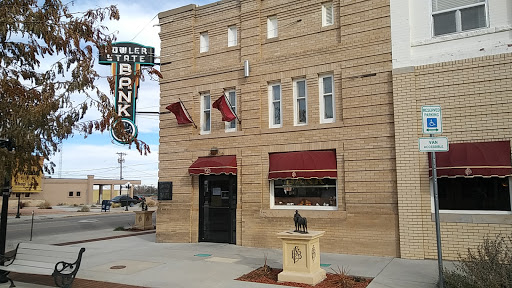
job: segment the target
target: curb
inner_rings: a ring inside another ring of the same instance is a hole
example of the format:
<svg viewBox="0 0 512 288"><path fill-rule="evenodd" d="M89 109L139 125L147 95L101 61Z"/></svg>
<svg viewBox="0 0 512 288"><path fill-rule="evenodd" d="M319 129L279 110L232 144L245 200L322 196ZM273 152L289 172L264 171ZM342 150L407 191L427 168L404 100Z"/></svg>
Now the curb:
<svg viewBox="0 0 512 288"><path fill-rule="evenodd" d="M64 246L77 244L84 243L99 241L115 239L120 238L132 237L135 236L144 235L156 233L156 230L147 230L149 231L136 232L129 234L120 235L104 237L75 241L59 243L54 244L52 245L59 246Z"/></svg>

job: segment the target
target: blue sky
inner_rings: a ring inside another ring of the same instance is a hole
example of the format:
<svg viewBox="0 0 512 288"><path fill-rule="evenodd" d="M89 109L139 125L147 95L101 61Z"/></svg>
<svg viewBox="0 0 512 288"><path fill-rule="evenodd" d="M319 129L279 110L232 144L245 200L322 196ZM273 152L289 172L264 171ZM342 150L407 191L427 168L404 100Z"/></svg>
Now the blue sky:
<svg viewBox="0 0 512 288"><path fill-rule="evenodd" d="M64 141L62 147L62 153L58 153L50 159L56 164L55 173L50 177L63 178L76 178L83 179L90 175L103 179L119 179L120 175L119 155L116 153L126 153L123 168L123 179L141 180L144 185L157 185L158 179L158 169L159 129L158 116L139 114L136 116L139 133L138 138L150 145L151 152L148 156L140 155L135 148L113 142L109 132L100 133L96 132L84 139L82 135L77 134L73 137ZM160 52L159 26L153 26L158 23L158 13L190 4L203 5L217 1L153 1L149 2L141 1L82 1L78 0L73 3L72 11L84 11L91 8L117 5L120 12L120 21L104 22L111 32L115 32L119 42L129 41L139 43L143 45L155 47L157 56ZM159 86L157 81L152 81L147 76L145 81L140 84L137 105L137 111L159 111ZM110 76L111 71L109 66L104 66L96 63L96 70L103 76ZM109 90L106 79L100 79L96 84L107 94ZM89 110L86 120L99 118L99 113ZM154 67L159 70L159 65Z"/></svg>

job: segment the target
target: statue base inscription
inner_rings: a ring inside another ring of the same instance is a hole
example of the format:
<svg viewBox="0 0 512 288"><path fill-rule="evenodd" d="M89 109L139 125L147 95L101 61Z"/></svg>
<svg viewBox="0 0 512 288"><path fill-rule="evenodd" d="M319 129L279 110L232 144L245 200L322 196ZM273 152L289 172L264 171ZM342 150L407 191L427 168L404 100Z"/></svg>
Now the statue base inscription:
<svg viewBox="0 0 512 288"><path fill-rule="evenodd" d="M134 229L143 230L150 230L154 229L153 223L153 219L152 215L154 211L134 211L136 215L135 221L135 225L133 227Z"/></svg>
<svg viewBox="0 0 512 288"><path fill-rule="evenodd" d="M306 283L304 284L315 285L322 281L326 278L326 271L320 267L320 251L319 238L324 235L325 231L311 231L307 234L299 233L291 231L285 231L277 234L282 241L283 247L283 271L278 276L278 281L287 282Z"/></svg>

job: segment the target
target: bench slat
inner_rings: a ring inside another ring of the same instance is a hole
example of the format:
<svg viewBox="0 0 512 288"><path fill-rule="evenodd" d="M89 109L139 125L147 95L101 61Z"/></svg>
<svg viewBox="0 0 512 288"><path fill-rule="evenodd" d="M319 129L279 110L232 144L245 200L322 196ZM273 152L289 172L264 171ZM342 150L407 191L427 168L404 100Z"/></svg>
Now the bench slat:
<svg viewBox="0 0 512 288"><path fill-rule="evenodd" d="M45 275L50 275L53 273L54 269L48 269L36 267L20 266L21 265L11 264L13 265L5 266L0 266L0 270L22 273L34 274Z"/></svg>
<svg viewBox="0 0 512 288"><path fill-rule="evenodd" d="M14 265L38 268L51 269L53 270L55 266L55 263L43 262L34 261L24 260L20 260L16 259L14 263L8 266ZM1 268L3 266L0 266L0 270Z"/></svg>
<svg viewBox="0 0 512 288"><path fill-rule="evenodd" d="M20 257L22 258L36 256L43 258L48 258L49 260L47 261L55 261L55 260L59 261L74 262L78 257L78 252L74 253L61 253L54 251L32 250L28 250L24 249L26 250L18 250L16 258Z"/></svg>
<svg viewBox="0 0 512 288"><path fill-rule="evenodd" d="M43 256L38 255L22 254L18 254L15 261L21 260L42 262L51 263L55 264L60 261L68 262L69 263L73 263L77 260L78 256L76 255L72 258L68 259L62 258Z"/></svg>
<svg viewBox="0 0 512 288"><path fill-rule="evenodd" d="M59 246L42 244L22 243L20 243L19 246L18 250L21 249L37 250L50 251L62 252L71 253L77 253L80 251L80 247L66 246Z"/></svg>

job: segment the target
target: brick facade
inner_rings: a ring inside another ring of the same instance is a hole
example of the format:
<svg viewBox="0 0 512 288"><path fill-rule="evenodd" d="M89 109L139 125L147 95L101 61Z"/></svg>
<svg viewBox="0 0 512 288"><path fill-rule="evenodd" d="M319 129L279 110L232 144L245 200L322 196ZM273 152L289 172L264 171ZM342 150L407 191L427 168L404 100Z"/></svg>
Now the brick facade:
<svg viewBox="0 0 512 288"><path fill-rule="evenodd" d="M418 138L422 136L421 105L441 105L443 115L443 136L448 137L450 143L476 142L510 140L512 136L511 124L512 118L512 100L510 96L512 89L512 53L495 55L407 68L396 69L393 73L393 81L397 177L400 236L400 249L402 258L429 259L437 258L435 225L432 212L427 153L419 153L418 148ZM441 213L441 231L443 254L443 259L457 259L459 252L464 256L468 248L476 248L486 236L493 237L498 234L510 235L512 231L512 217L510 213L492 214L475 213L453 214Z"/></svg>
<svg viewBox="0 0 512 288"><path fill-rule="evenodd" d="M219 111L212 109L211 134L203 135L191 125L178 125L172 113L160 116L159 181L173 181L173 200L159 202L157 222L157 242L197 242L199 221L199 178L188 174L188 168L198 157L208 155L213 146L223 155L237 155L237 180L236 245L280 248L276 233L293 228L293 210L270 209L269 153L295 151L330 149L336 150L338 209L333 211L300 211L308 220L310 229L327 231L321 240L323 251L353 254L400 256L395 150L389 2L372 0L334 0L334 26L321 26L321 9L323 1L299 0L262 1L258 0L225 0L199 7L191 5L160 13L162 50L161 113L166 106L181 99L196 123L200 122L200 93L209 91L213 103L225 90L236 89L238 115L242 121L235 132L226 132ZM336 122L320 124L319 105L319 76L327 73L334 75ZM308 125L294 126L292 83L296 78L305 78L307 83ZM283 128L269 128L268 83L281 82ZM267 39L267 17L274 15L278 17L278 38ZM238 26L238 46L227 47L227 26ZM199 35L203 32L209 32L209 52L199 53ZM244 77L243 60L249 60L250 76Z"/></svg>

